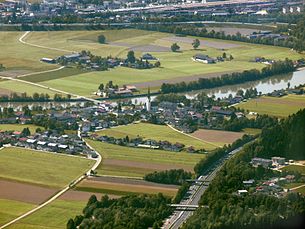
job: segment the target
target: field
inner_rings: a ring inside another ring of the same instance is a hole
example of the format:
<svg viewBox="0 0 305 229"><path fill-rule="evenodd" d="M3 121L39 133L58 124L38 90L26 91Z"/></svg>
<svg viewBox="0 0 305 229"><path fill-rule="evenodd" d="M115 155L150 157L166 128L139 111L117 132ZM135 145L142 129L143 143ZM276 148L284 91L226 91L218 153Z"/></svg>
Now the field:
<svg viewBox="0 0 305 229"><path fill-rule="evenodd" d="M250 112L256 112L260 114L266 114L274 116L282 117L286 117L298 111L303 108L305 108L305 96L297 95L290 95L279 98L265 96L257 99L252 99L246 102L236 105L240 108L247 110Z"/></svg>
<svg viewBox="0 0 305 229"><path fill-rule="evenodd" d="M70 218L74 218L76 215L80 215L83 209L86 205L86 201L76 201L56 200L56 201L45 207L41 209L35 213L23 219L17 223L7 228L12 229L25 229L23 228L32 229L61 229L66 228L66 224Z"/></svg>
<svg viewBox="0 0 305 229"><path fill-rule="evenodd" d="M117 195L119 196L128 194L133 193L144 193L153 194L162 193L165 195L173 197L176 193L178 189L178 186L172 185L168 185L160 184L149 182L143 180L131 179L111 177L98 177L96 178L91 178L83 181L78 185L76 189L84 191L96 192L113 195Z"/></svg>
<svg viewBox="0 0 305 229"><path fill-rule="evenodd" d="M305 175L305 166L297 165L290 165L285 167L281 170L293 171L301 173L303 175Z"/></svg>
<svg viewBox="0 0 305 229"><path fill-rule="evenodd" d="M35 133L37 128L39 127L34 125L28 124L24 125L18 124L0 124L0 131L21 131L25 128L29 128L29 129L31 133Z"/></svg>
<svg viewBox="0 0 305 229"><path fill-rule="evenodd" d="M68 156L51 153L46 153L24 149L16 148L5 148L0 151L0 170L1 172L0 177L6 179L52 187L62 187L69 184L73 180L81 175L90 168L94 161L82 158Z"/></svg>
<svg viewBox="0 0 305 229"><path fill-rule="evenodd" d="M191 134L192 136L202 140L205 141L210 142L219 146L220 147L224 146L224 145L233 143L233 142L242 137L245 133L241 132L234 132L226 131L214 130L200 129Z"/></svg>
<svg viewBox="0 0 305 229"><path fill-rule="evenodd" d="M182 168L188 171L193 171L194 165L205 155L199 154L193 154L181 152L174 152L158 150L145 149L126 147L110 144L100 142L91 140L86 141L101 154L103 158L103 162L102 163L97 170L98 174L103 175L125 176L130 177L142 177L146 174L155 171L160 171L168 169L175 169Z"/></svg>
<svg viewBox="0 0 305 229"><path fill-rule="evenodd" d="M201 149L203 148L207 150L211 150L216 148L218 146L208 141L202 141L187 135L182 134L174 130L167 126L163 125L157 125L146 123L137 123L139 124L134 124L107 129L97 132L100 135L105 135L114 137L119 138L123 138L128 135L130 139L139 136L145 139L150 139L160 141L164 141L166 140L172 143L177 143L175 142L181 143L188 147L192 146L197 149Z"/></svg>
<svg viewBox="0 0 305 229"><path fill-rule="evenodd" d="M36 72L55 68L59 66L46 64L39 62L42 57L55 57L75 51L88 50L97 55L106 56L110 55L114 57L125 57L128 51L133 49L138 57L147 52L151 53L161 61L161 68L157 68L146 70L139 70L120 67L102 72L84 72L77 70L71 70L64 69L57 72L26 76L25 79L34 82L65 91L82 95L91 96L101 82L105 83L111 80L116 84L133 84L137 86L141 89L145 89L149 86L157 89L164 82L174 82L195 80L201 77L213 77L220 74L228 72L242 71L248 69L265 67L263 65L252 61L255 57L260 56L273 59L286 59L288 51L290 59L300 59L303 55L292 52L288 49L284 48L251 44L229 41L225 41L201 38L200 39L202 45L199 50L193 50L191 44L195 37L176 37L171 34L131 29L125 30L85 31L64 31L42 32L32 32L23 40L29 43L25 45L17 40L23 35L19 32L0 32L0 47L3 51L0 55L0 63L4 64L10 72L16 75L29 72ZM192 61L191 57L197 53L203 53L213 57L221 56L223 52L223 48L228 55L233 54L234 60L210 65L203 64ZM182 52L172 53L169 48L173 42L177 42L181 47ZM105 34L107 44L99 44L96 37L101 34ZM17 91L18 90L6 81L0 88ZM43 47L36 47L32 45L37 45ZM30 91L34 89L26 88Z"/></svg>
<svg viewBox="0 0 305 229"><path fill-rule="evenodd" d="M0 197L0 225L2 225L11 220L15 218L25 212L35 207L35 205L27 203L25 203L17 201L2 199Z"/></svg>

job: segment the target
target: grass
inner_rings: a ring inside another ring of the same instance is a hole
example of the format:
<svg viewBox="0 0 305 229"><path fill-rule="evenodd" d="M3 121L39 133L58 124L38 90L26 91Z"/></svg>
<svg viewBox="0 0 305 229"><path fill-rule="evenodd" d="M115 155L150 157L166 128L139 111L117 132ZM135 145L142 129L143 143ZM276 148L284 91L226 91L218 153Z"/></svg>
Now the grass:
<svg viewBox="0 0 305 229"><path fill-rule="evenodd" d="M297 187L302 185L305 183L288 183L284 185L284 188L288 188L289 189Z"/></svg>
<svg viewBox="0 0 305 229"><path fill-rule="evenodd" d="M25 83L20 82L16 81L6 80L4 81L0 81L0 90L3 89L9 90L13 92L20 93L26 93L31 96L35 93L39 93L40 94L42 93L50 95L51 99L57 93L48 89L43 88ZM59 94L58 92L57 94Z"/></svg>
<svg viewBox="0 0 305 229"><path fill-rule="evenodd" d="M21 131L25 128L29 128L29 129L32 134L36 132L36 130L39 126L34 125L30 124L20 125L22 124L0 124L0 130L5 131ZM41 127L39 128L43 129L45 128Z"/></svg>
<svg viewBox="0 0 305 229"><path fill-rule="evenodd" d="M90 184L90 182L83 182L83 183L76 187L76 190L81 191L96 193L100 193L104 194L120 196L131 194L152 194L163 193L164 195L172 197L176 195L177 189L171 188L172 189L159 187L149 186L137 186L130 184L111 183L105 182Z"/></svg>
<svg viewBox="0 0 305 229"><path fill-rule="evenodd" d="M305 166L295 165L289 165L283 168L282 169L282 170L287 171L292 171L302 173L300 174L305 175Z"/></svg>
<svg viewBox="0 0 305 229"><path fill-rule="evenodd" d="M0 225L3 225L11 220L24 213L30 210L35 207L35 205L27 203L16 201L4 199L0 199Z"/></svg>
<svg viewBox="0 0 305 229"><path fill-rule="evenodd" d="M77 74L66 73L64 69L57 74L50 74L28 77L28 81L41 82L45 85L66 91L89 96L95 91L100 83L105 83L111 80L118 85L141 83L157 80L171 79L180 77L182 82L187 77L197 75L204 77L205 74L216 73L220 74L224 72L237 71L242 71L248 69L265 67L263 64L256 63L251 61L258 56L262 56L273 59L286 59L288 51L290 59L300 59L303 55L293 52L286 48L277 47L227 41L199 38L209 41L231 43L239 44L239 47L226 50L227 54L232 54L234 58L233 61L207 65L192 61L191 57L198 52L202 52L212 57L216 57L222 55L223 51L214 48L206 47L202 47L204 51L193 50L191 44L177 42L184 50L178 53L168 52L152 52L154 56L160 59L162 67L160 68L145 70L140 70L125 68L121 67L102 72L93 72ZM107 56L109 55L114 56L125 57L130 48L117 45L117 43L126 44L131 46L144 45L157 45L169 48L172 42L162 39L164 38L174 36L171 34L130 29L128 30L82 31L32 32L25 40L31 43L43 45L49 47L59 48L74 51L89 50L96 55ZM96 37L100 34L104 34L107 40L108 44L99 44ZM142 52L136 51L137 56L142 55ZM51 53L43 56L53 57ZM54 52L50 50L42 50L45 52ZM147 87L143 85L140 87Z"/></svg>
<svg viewBox="0 0 305 229"><path fill-rule="evenodd" d="M261 129L253 128L244 128L242 131L247 134L252 135L254 135L261 134L262 130Z"/></svg>
<svg viewBox="0 0 305 229"><path fill-rule="evenodd" d="M293 191L298 192L304 195L305 195L305 186L299 188Z"/></svg>
<svg viewBox="0 0 305 229"><path fill-rule="evenodd" d="M238 104L237 107L247 110L251 112L256 112L260 114L267 114L273 116L282 117L286 117L298 111L303 108L305 108L305 96L295 95L290 95L279 98L275 98L273 97L264 96L258 99L252 99L246 102Z"/></svg>
<svg viewBox="0 0 305 229"><path fill-rule="evenodd" d="M137 123L139 124L134 124L123 126L118 127L110 129L106 129L98 132L99 135L105 135L112 136L118 138L122 138L128 135L130 139L138 136L142 137L146 139L151 139L159 141L164 141L166 140L172 143L177 143L175 142L181 143L187 146L187 147L192 146L198 149L203 148L207 150L211 150L217 148L212 144L206 142L198 140L189 136L185 135L175 131L169 127L164 125L157 125L146 123Z"/></svg>
<svg viewBox="0 0 305 229"><path fill-rule="evenodd" d="M81 214L83 209L86 205L86 203L81 201L76 201L56 200L56 201L25 218L9 227L11 229L25 229L23 228L32 229L61 229L66 228L66 225L69 219Z"/></svg>
<svg viewBox="0 0 305 229"><path fill-rule="evenodd" d="M100 142L91 140L87 140L88 143L100 153L102 154L103 160L103 164L99 166L97 170L98 174L105 175L129 176L132 177L142 177L146 174L151 172L157 170L149 165L156 165L158 168L158 170L164 170L169 169L173 167L178 168L183 168L188 170L192 170L194 166L205 155L199 154L193 154L182 152L177 153L168 151L146 149L126 147L110 144ZM114 161L114 163L108 163L106 159Z"/></svg>
<svg viewBox="0 0 305 229"><path fill-rule="evenodd" d="M24 182L53 187L61 187L67 185L82 174L91 167L94 161L77 157L70 157L65 155L61 155L53 153L46 153L20 148L5 148L0 151L0 172L1 170L0 178L9 179Z"/></svg>

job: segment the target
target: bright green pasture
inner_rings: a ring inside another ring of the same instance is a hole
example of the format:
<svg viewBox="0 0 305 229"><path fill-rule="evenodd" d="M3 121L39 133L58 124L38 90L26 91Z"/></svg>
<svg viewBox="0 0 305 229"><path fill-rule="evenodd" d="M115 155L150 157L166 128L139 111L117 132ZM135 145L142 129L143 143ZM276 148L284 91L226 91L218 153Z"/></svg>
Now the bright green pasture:
<svg viewBox="0 0 305 229"><path fill-rule="evenodd" d="M139 124L134 124L123 126L116 127L111 129L106 129L98 132L98 134L112 136L118 138L122 138L128 135L130 139L138 136L142 137L146 139L151 139L159 141L168 141L172 143L182 143L188 147L192 146L198 149L203 148L207 150L211 150L216 148L214 145L191 137L192 136L185 135L174 130L167 126L163 125L157 125L146 123L137 123Z"/></svg>
<svg viewBox="0 0 305 229"><path fill-rule="evenodd" d="M33 85L16 81L6 80L2 80L4 81L0 81L0 90L3 89L5 89L13 92L22 93L26 93L31 96L35 93L39 93L40 94L42 93L50 95L52 99L52 97L57 93L48 89L43 88ZM58 92L57 94L59 94Z"/></svg>
<svg viewBox="0 0 305 229"><path fill-rule="evenodd" d="M126 147L91 140L87 140L88 143L102 155L104 161L103 162L98 169L98 173L104 175L116 175L127 176L140 177L147 173L152 172L152 168L146 168L145 165L151 165L149 164L159 165L161 170L165 170L170 168L173 166L177 168L183 168L188 170L192 170L192 169L198 161L205 156L201 154L194 154L182 152L172 152L168 151L147 149ZM119 164L108 164L107 159L111 160ZM133 163L137 165L132 167L127 165L130 163ZM122 162L126 162L123 165Z"/></svg>
<svg viewBox="0 0 305 229"><path fill-rule="evenodd" d="M305 108L305 96L293 95L288 95L290 96L286 96L279 98L270 97L266 96L258 99L252 99L246 102L238 104L237 106L243 109L248 110L251 112L256 112L260 114L266 114L274 116L282 117L286 117L294 113L295 113L301 109Z"/></svg>
<svg viewBox="0 0 305 229"><path fill-rule="evenodd" d="M0 226L19 216L35 207L35 205L27 203L16 201L12 200L0 199Z"/></svg>
<svg viewBox="0 0 305 229"><path fill-rule="evenodd" d="M24 149L22 148L5 148L0 151L0 178L9 179L24 182L47 186L54 187L61 187L68 184L72 181L80 176L90 168L95 161L78 157L74 157L52 153L47 153Z"/></svg>
<svg viewBox="0 0 305 229"><path fill-rule="evenodd" d="M293 52L286 48L258 45L228 41L199 38L202 40L224 43L234 43L241 46L225 50L228 55L232 54L235 60L214 64L205 64L194 62L191 58L194 54L199 53L207 54L212 57L216 57L222 55L223 51L215 48L203 47L199 50L193 50L190 44L178 42L184 51L175 53L170 51L166 52L150 52L161 61L161 68L146 70L139 70L120 67L102 72L93 72L69 75L64 77L58 77L52 80L47 80L50 76L37 76L39 79L31 77L31 81L39 82L41 80L45 85L70 92L74 92L83 95L91 95L97 88L100 83L105 83L111 80L116 84L129 84L143 83L152 81L179 78L178 81L182 81L191 76L209 77L227 72L241 71L254 68L261 69L264 65L253 62L254 58L258 56L275 59L285 59L289 52L289 58L296 59L303 57L302 55ZM137 30L131 29L129 30L84 31L35 32L31 33L26 40L31 43L50 47L66 49L73 51L89 50L96 55L106 56L110 55L115 56L125 57L130 47L141 45L155 45L169 48L173 42L169 41L163 38L174 36L171 34ZM101 44L97 43L97 35L104 34L108 42L107 44ZM136 56L142 55L142 52L136 51ZM140 87L145 87L145 84L141 84Z"/></svg>
<svg viewBox="0 0 305 229"><path fill-rule="evenodd" d="M11 229L25 229L23 228L32 229L62 229L66 228L66 225L69 219L81 214L83 209L86 205L86 203L81 201L75 201L57 200L50 204L31 215L23 219L17 223L9 227Z"/></svg>

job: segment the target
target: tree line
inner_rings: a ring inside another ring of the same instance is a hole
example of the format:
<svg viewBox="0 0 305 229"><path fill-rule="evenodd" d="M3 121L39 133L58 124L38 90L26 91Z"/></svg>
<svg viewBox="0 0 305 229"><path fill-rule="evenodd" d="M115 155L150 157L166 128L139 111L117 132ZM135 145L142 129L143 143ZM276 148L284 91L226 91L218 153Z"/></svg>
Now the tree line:
<svg viewBox="0 0 305 229"><path fill-rule="evenodd" d="M16 93L12 93L9 95L4 95L0 96L0 102L33 102L31 101L39 102L43 102L50 101L52 100L49 94L45 93L33 93L33 95L32 96L27 94L28 93L22 93L18 94ZM54 94L53 99L53 101L66 101L71 99L71 95L64 96L60 94Z"/></svg>
<svg viewBox="0 0 305 229"><path fill-rule="evenodd" d="M226 85L231 85L243 83L251 81L260 80L271 76L293 72L296 69L292 60L287 59L283 61L277 61L272 64L265 67L261 70L254 69L250 70L246 70L240 73L224 74L219 77L209 78L201 78L196 81L188 82L190 83L182 82L173 84L167 83L163 83L160 89L162 93L173 93L190 91L195 90L206 89L218 87Z"/></svg>
<svg viewBox="0 0 305 229"><path fill-rule="evenodd" d="M182 169L174 169L170 170L162 171L158 172L156 171L152 173L147 174L144 176L144 180L158 183L167 184L181 185L185 180L190 179L192 178L192 174L191 172L187 172Z"/></svg>

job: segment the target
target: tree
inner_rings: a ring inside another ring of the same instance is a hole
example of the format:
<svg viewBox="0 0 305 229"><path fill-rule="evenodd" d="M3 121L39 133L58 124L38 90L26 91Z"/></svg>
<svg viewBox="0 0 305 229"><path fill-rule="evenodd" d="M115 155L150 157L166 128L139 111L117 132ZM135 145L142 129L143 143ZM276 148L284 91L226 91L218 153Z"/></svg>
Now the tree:
<svg viewBox="0 0 305 229"><path fill-rule="evenodd" d="M22 132L23 137L24 136L28 136L31 135L29 128L24 128Z"/></svg>
<svg viewBox="0 0 305 229"><path fill-rule="evenodd" d="M100 84L98 89L101 91L105 90L104 89L104 84L102 83Z"/></svg>
<svg viewBox="0 0 305 229"><path fill-rule="evenodd" d="M174 43L173 45L172 43L171 50L174 52L176 52L180 50L180 46L176 43Z"/></svg>
<svg viewBox="0 0 305 229"><path fill-rule="evenodd" d="M68 223L67 224L67 229L76 229L75 223L74 223L73 219L69 219Z"/></svg>
<svg viewBox="0 0 305 229"><path fill-rule="evenodd" d="M160 67L161 65L160 61L158 61L153 65L156 67Z"/></svg>
<svg viewBox="0 0 305 229"><path fill-rule="evenodd" d="M102 44L105 44L106 42L106 37L102 34L98 36L98 42Z"/></svg>
<svg viewBox="0 0 305 229"><path fill-rule="evenodd" d="M224 52L222 56L224 60L225 59L227 58L227 54Z"/></svg>
<svg viewBox="0 0 305 229"><path fill-rule="evenodd" d="M200 42L199 39L195 39L192 44L193 48L196 49L200 46Z"/></svg>
<svg viewBox="0 0 305 229"><path fill-rule="evenodd" d="M234 59L232 55L231 54L229 58L230 60L230 61Z"/></svg>
<svg viewBox="0 0 305 229"><path fill-rule="evenodd" d="M135 63L136 59L135 57L134 50L133 52L132 50L128 52L127 57L127 61L131 63Z"/></svg>

